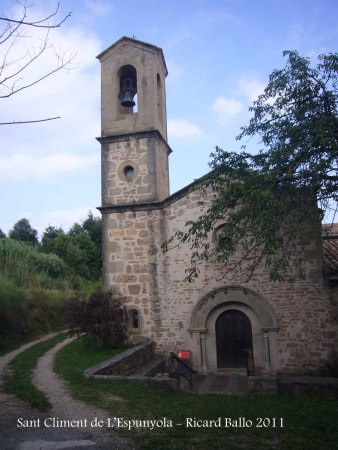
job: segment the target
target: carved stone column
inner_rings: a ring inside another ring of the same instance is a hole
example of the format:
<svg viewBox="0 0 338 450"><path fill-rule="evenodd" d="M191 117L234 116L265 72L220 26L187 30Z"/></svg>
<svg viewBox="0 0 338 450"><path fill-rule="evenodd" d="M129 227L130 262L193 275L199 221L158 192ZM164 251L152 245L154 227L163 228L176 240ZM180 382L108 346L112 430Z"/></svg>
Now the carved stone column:
<svg viewBox="0 0 338 450"><path fill-rule="evenodd" d="M200 337L201 353L201 368L202 374L206 374L208 371L207 359L206 344L206 337L205 333L200 333Z"/></svg>
<svg viewBox="0 0 338 450"><path fill-rule="evenodd" d="M265 331L264 334L264 340L265 358L265 370L270 371L271 369L271 361L270 350L269 335L268 331Z"/></svg>
<svg viewBox="0 0 338 450"><path fill-rule="evenodd" d="M205 373L207 370L206 346L206 335L205 337L206 329L204 328L195 328L188 330L191 336L192 340L191 342L193 354L192 355L193 361L193 365L196 370L201 373ZM203 335L203 340L202 338Z"/></svg>

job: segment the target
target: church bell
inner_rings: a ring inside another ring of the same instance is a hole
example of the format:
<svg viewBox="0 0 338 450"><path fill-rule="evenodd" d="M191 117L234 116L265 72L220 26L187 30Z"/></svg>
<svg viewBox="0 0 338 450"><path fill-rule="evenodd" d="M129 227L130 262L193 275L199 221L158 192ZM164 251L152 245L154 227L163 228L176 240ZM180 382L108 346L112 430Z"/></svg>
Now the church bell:
<svg viewBox="0 0 338 450"><path fill-rule="evenodd" d="M133 99L137 91L136 88L134 79L129 77L126 77L121 79L121 85L119 94L119 98L121 103L121 106L126 107L131 107L135 106L135 102Z"/></svg>

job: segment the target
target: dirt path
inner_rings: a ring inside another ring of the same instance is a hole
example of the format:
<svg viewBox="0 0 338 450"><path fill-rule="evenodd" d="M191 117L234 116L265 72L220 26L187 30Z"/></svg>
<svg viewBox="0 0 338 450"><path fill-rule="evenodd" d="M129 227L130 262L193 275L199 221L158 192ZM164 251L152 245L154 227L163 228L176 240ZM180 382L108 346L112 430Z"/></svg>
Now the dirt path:
<svg viewBox="0 0 338 450"><path fill-rule="evenodd" d="M38 364L34 374L34 382L48 397L53 406L52 410L47 413L40 413L33 409L26 403L14 396L5 393L0 380L0 450L49 450L56 449L60 450L67 449L89 450L102 449L127 449L131 448L126 441L121 440L107 430L91 427L91 421L97 418L106 421L108 415L105 411L94 408L72 398L68 392L64 381L58 378L53 371L53 361L55 353L64 345L70 341L68 339L53 348L38 360ZM0 357L0 376L3 372L7 364L18 354L37 343L50 338L56 334L51 334L33 342L26 344L18 349ZM71 423L57 421L82 420L82 422L75 423L75 427L63 426L52 426L57 424L67 425Z"/></svg>
<svg viewBox="0 0 338 450"><path fill-rule="evenodd" d="M78 420L80 424L86 419L90 422L97 418L104 420L107 424L108 414L104 411L90 406L81 401L72 398L67 390L65 382L56 375L53 370L53 363L56 352L69 343L72 339L66 339L66 340L58 344L42 356L39 360L33 376L33 382L49 399L53 407L50 413L51 416L58 417L62 417L63 419ZM78 427L85 429L89 427Z"/></svg>
<svg viewBox="0 0 338 450"><path fill-rule="evenodd" d="M40 338L23 345L17 349L14 350L2 356L0 356L0 385L2 384L1 379L1 377L5 368L10 362L13 359L19 354L36 344L43 341L47 340L58 334L60 332L55 332L57 333L51 333Z"/></svg>

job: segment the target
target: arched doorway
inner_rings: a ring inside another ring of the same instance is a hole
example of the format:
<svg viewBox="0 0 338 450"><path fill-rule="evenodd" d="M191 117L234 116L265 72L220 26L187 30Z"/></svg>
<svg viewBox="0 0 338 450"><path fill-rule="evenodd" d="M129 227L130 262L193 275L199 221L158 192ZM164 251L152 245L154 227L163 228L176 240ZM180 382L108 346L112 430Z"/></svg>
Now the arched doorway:
<svg viewBox="0 0 338 450"><path fill-rule="evenodd" d="M216 321L215 327L216 337L217 361L217 368L247 368L247 352L252 350L252 332L250 320L243 312L235 309L229 309L221 314Z"/></svg>
<svg viewBox="0 0 338 450"><path fill-rule="evenodd" d="M251 329L251 339L243 345L252 350L251 354L248 360L248 372L259 374L263 371L278 370L277 352L278 324L274 312L267 302L258 294L250 289L237 286L226 286L214 290L203 296L193 309L189 331L191 336L191 348L193 352L193 364L201 373L216 372L222 368L218 367L217 352L216 322L220 317L219 328L222 321L221 316L228 311L234 310L238 317L242 313L243 322L248 324L247 328ZM230 312L229 316L225 315L225 322L230 316ZM246 367L243 360L239 363ZM230 364L224 368L231 368ZM225 363L220 360L220 365ZM235 322L229 319L231 323Z"/></svg>

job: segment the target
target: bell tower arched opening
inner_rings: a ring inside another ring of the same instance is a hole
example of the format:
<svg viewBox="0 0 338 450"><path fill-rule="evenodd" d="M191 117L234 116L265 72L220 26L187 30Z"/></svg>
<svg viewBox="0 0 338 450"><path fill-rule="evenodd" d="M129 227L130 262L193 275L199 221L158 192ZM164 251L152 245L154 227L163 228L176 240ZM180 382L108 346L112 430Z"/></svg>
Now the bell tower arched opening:
<svg viewBox="0 0 338 450"><path fill-rule="evenodd" d="M158 115L159 121L163 126L164 122L164 107L163 90L161 78L159 74L157 74L157 99Z"/></svg>
<svg viewBox="0 0 338 450"><path fill-rule="evenodd" d="M137 72L134 66L130 65L125 65L120 68L118 72L119 88L118 98L119 104L119 110L121 114L130 114L138 112L137 99Z"/></svg>

